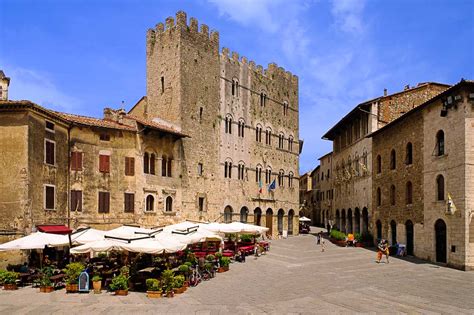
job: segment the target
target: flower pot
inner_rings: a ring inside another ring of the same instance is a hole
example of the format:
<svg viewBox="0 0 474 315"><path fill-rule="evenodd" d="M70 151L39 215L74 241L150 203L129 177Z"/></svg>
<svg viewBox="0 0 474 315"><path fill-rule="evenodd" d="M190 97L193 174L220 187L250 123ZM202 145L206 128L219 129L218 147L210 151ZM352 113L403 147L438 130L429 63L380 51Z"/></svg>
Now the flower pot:
<svg viewBox="0 0 474 315"><path fill-rule="evenodd" d="M187 288L188 286L189 288L189 281L185 281L183 286Z"/></svg>
<svg viewBox="0 0 474 315"><path fill-rule="evenodd" d="M77 293L78 291L78 284L66 284L66 293Z"/></svg>
<svg viewBox="0 0 474 315"><path fill-rule="evenodd" d="M229 266L226 266L222 267L224 271L224 272L229 271Z"/></svg>
<svg viewBox="0 0 474 315"><path fill-rule="evenodd" d="M4 284L4 290L17 290L18 288L16 284Z"/></svg>
<svg viewBox="0 0 474 315"><path fill-rule="evenodd" d="M173 297L174 297L174 291L170 291L166 293L166 297L170 298Z"/></svg>
<svg viewBox="0 0 474 315"><path fill-rule="evenodd" d="M161 298L162 294L160 291L147 291L147 297L150 298Z"/></svg>
<svg viewBox="0 0 474 315"><path fill-rule="evenodd" d="M101 281L93 281L93 285L94 293L96 294L100 294L101 292Z"/></svg>
<svg viewBox="0 0 474 315"><path fill-rule="evenodd" d="M182 286L184 287L176 288L174 289L174 293L177 294L181 294L185 292L186 291L186 287Z"/></svg>
<svg viewBox="0 0 474 315"><path fill-rule="evenodd" d="M224 267L219 267L218 269L218 273L222 273L225 272Z"/></svg>
<svg viewBox="0 0 474 315"><path fill-rule="evenodd" d="M127 296L128 294L128 290L116 290L115 293L115 295L120 296Z"/></svg>
<svg viewBox="0 0 474 315"><path fill-rule="evenodd" d="M41 286L40 288L40 292L43 293L50 293L54 291L54 287L52 286Z"/></svg>
<svg viewBox="0 0 474 315"><path fill-rule="evenodd" d="M346 247L347 245L346 241L344 240L337 240L333 238L330 238L330 241L334 244L340 247Z"/></svg>

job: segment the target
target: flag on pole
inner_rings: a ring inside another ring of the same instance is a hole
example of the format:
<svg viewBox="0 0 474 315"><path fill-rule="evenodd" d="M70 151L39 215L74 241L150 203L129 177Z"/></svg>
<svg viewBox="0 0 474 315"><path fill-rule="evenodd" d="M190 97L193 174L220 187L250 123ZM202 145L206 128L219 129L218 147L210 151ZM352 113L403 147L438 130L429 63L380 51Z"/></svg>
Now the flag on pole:
<svg viewBox="0 0 474 315"><path fill-rule="evenodd" d="M268 190L269 192L276 189L276 180L275 178L269 186L268 185Z"/></svg>
<svg viewBox="0 0 474 315"><path fill-rule="evenodd" d="M454 213L457 209L455 205L449 192L448 192L447 209L447 213L451 214L455 214Z"/></svg>
<svg viewBox="0 0 474 315"><path fill-rule="evenodd" d="M259 193L261 194L263 191L263 184L261 180L259 180Z"/></svg>

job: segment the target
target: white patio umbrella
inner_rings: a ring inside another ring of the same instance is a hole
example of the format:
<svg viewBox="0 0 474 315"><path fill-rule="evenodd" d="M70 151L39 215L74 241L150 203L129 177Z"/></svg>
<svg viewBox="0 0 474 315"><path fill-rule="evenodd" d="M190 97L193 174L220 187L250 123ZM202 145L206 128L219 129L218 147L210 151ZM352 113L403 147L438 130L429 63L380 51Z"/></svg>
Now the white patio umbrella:
<svg viewBox="0 0 474 315"><path fill-rule="evenodd" d="M231 234L240 233L240 228L235 226L233 226L230 224L213 222L213 223L206 224L202 224L202 227L210 231L217 233L224 233Z"/></svg>
<svg viewBox="0 0 474 315"><path fill-rule="evenodd" d="M91 228L86 228L88 229L79 230L71 234L71 240L73 244L78 245L79 243L79 245L92 242L97 241L104 239L104 234L105 236L106 231L99 230Z"/></svg>
<svg viewBox="0 0 474 315"><path fill-rule="evenodd" d="M131 238L147 236L144 234L148 234L153 232L155 230L143 228L123 225L123 226L110 230L105 232L105 235L114 237L125 238Z"/></svg>
<svg viewBox="0 0 474 315"><path fill-rule="evenodd" d="M182 243L187 244L191 244L208 241L217 241L222 242L223 238L215 233L206 229L206 224L197 224L189 221L185 221L180 223L172 225L167 226L163 228L163 232L157 235L166 235L171 237L177 240Z"/></svg>
<svg viewBox="0 0 474 315"><path fill-rule="evenodd" d="M257 234L261 234L268 231L270 229L269 228L240 222L233 222L228 225L232 227L239 230L239 233Z"/></svg>
<svg viewBox="0 0 474 315"><path fill-rule="evenodd" d="M46 246L52 246L50 247L59 246L64 246L69 244L69 240L67 235L53 234L40 232L36 232L27 236L5 243L0 245L0 251L15 250L41 249L42 249Z"/></svg>
<svg viewBox="0 0 474 315"><path fill-rule="evenodd" d="M145 253L149 254L153 254L174 253L178 251L183 250L187 247L187 244L182 243L177 240L166 235L161 235L151 238L133 241L129 243L122 245L122 249L132 252Z"/></svg>
<svg viewBox="0 0 474 315"><path fill-rule="evenodd" d="M300 217L299 220L301 222L311 222L311 219L308 218L304 216L302 217Z"/></svg>
<svg viewBox="0 0 474 315"><path fill-rule="evenodd" d="M122 246L128 242L126 240L106 239L101 240L87 243L77 247L71 248L70 253L75 254L81 254L95 252L106 252L115 250L119 251L123 250Z"/></svg>

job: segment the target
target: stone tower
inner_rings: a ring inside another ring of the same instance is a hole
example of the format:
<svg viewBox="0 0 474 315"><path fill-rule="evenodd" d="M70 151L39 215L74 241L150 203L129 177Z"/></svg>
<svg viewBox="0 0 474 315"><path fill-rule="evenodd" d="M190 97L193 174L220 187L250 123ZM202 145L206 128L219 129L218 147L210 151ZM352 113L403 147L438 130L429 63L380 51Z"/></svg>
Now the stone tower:
<svg viewBox="0 0 474 315"><path fill-rule="evenodd" d="M198 30L198 20L191 18L188 26L186 14L181 11L176 14L176 20L168 16L165 26L161 23L157 24L155 29L150 29L147 33L147 100L143 110L143 115L149 119L162 119L173 124L178 129L190 137L183 140L183 150L180 157L174 158L181 163L183 192L183 210L188 218L203 219L210 219L217 218L220 206L212 198L211 190L217 184L218 136L219 121L215 121L219 115L219 36L217 32L209 32L209 26L202 24ZM198 174L198 169L202 170L202 174Z"/></svg>
<svg viewBox="0 0 474 315"><path fill-rule="evenodd" d="M10 78L5 76L4 72L1 69L0 72L0 100L8 100L8 89L10 81Z"/></svg>

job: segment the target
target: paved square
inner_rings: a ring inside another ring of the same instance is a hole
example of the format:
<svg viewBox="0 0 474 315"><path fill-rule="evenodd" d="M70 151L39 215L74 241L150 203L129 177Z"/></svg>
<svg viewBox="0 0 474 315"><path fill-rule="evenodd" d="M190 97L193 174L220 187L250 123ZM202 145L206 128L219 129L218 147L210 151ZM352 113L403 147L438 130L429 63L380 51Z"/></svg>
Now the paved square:
<svg viewBox="0 0 474 315"><path fill-rule="evenodd" d="M272 242L272 251L256 260L250 256L245 264L233 263L230 272L219 274L216 278L201 284L174 298L148 299L144 293L132 293L125 297L117 297L105 292L99 295L89 294L78 294L66 295L64 290L48 294L39 294L38 289L24 288L14 292L0 290L0 314L22 313L36 314L53 313L57 314L94 313L151 313L214 314L305 313L376 313L431 313L474 314L474 272L466 272L440 267L420 261L411 261L392 258L389 264L374 262L375 252L359 248L340 248L328 243L324 254L311 234Z"/></svg>

